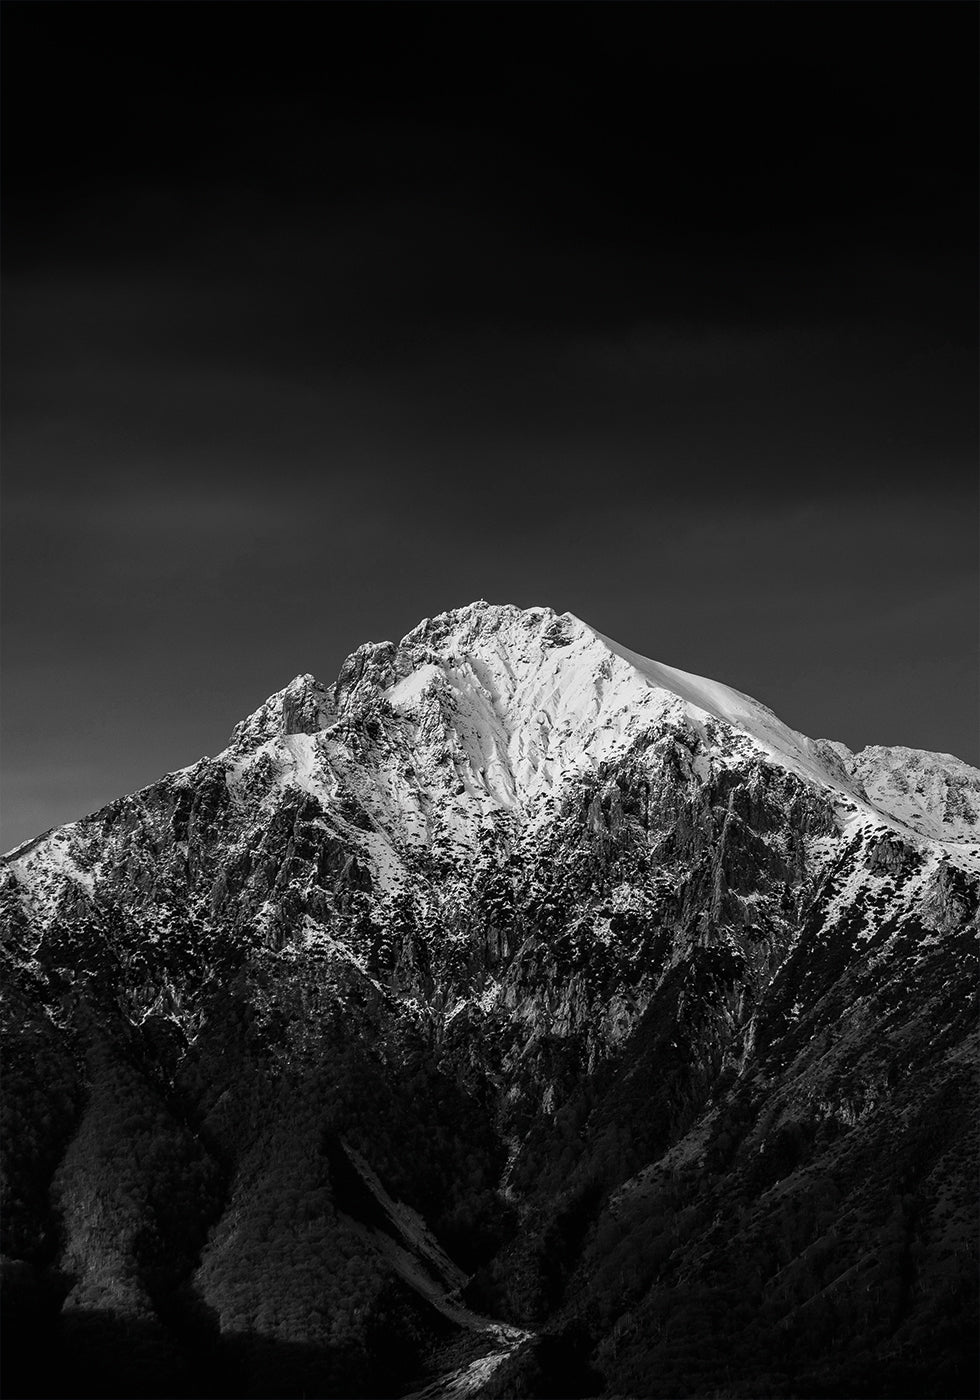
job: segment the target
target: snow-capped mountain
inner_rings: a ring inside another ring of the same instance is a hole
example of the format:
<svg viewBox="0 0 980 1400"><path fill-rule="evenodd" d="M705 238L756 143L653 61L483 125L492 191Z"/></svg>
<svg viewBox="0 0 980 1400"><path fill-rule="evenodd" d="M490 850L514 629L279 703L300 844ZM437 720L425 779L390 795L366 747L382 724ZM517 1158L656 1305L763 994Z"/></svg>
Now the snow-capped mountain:
<svg viewBox="0 0 980 1400"><path fill-rule="evenodd" d="M421 623L398 644L367 645L348 659L331 691L307 674L296 678L235 729L229 771L236 780L267 757L283 765L284 778L326 802L351 780L394 851L405 844L427 844L450 833L472 845L481 817L504 810L523 823L541 821L562 788L640 745L657 728L721 734L734 755L761 758L807 779L867 816L960 847L951 856L970 867L980 840L980 773L950 755L876 746L855 754L839 743L812 740L786 726L765 706L732 688L640 656L605 637L571 614L556 615L550 608L495 607L480 602ZM376 719L375 739L386 747L365 772L361 751L347 742L351 725L366 717Z"/></svg>
<svg viewBox="0 0 980 1400"><path fill-rule="evenodd" d="M40 1290L63 1278L62 1328L98 1313L147 1327L173 1366L202 1342L185 1299L212 1317L208 1356L244 1347L240 1384L256 1386L283 1346L306 1348L297 1386L340 1394L400 1393L434 1367L448 1327L472 1338L431 1394L571 1393L548 1337L581 1360L591 1393L679 1393L675 1345L658 1320L675 1290L741 1277L711 1224L733 1210L758 1296L756 1353L744 1350L745 1325L684 1324L722 1339L719 1365L688 1359L698 1387L788 1385L784 1354L760 1370L771 1337L806 1336L806 1315L858 1318L800 1344L805 1386L830 1386L842 1338L878 1377L962 1376L961 1332L932 1322L964 1280L970 1157L952 1123L966 1096L980 868L980 774L951 756L807 739L740 691L634 654L570 614L479 603L422 622L400 642L360 646L330 687L302 674L236 726L227 749L8 854L3 888L17 1136L8 1170L10 1251ZM767 1241L785 1201L804 1201L820 1173L839 1181L829 1216L804 1209L789 1261ZM419 1212L472 1279L467 1309L417 1228L397 1211ZM881 1244L894 1192L913 1201L900 1263ZM382 1325L402 1347L400 1369L381 1378L366 1359ZM183 1225L171 1221L164 1202L193 1178ZM261 1204L270 1190L289 1203L271 1224ZM365 1301L346 1307L355 1260ZM295 1244L300 1217L322 1244ZM797 1254L827 1259L818 1276ZM859 1222L845 1239L833 1219ZM625 1238L648 1241L633 1260Z"/></svg>
<svg viewBox="0 0 980 1400"><path fill-rule="evenodd" d="M548 608L493 607L483 601L421 623L398 644L365 645L348 659L331 691L309 675L300 675L234 730L233 750L248 756L236 776L267 755L281 757L283 738L290 738L291 781L328 800L352 771L365 766L345 742L347 725L366 715L376 716L395 764L400 750L410 750L410 770L397 785L364 786L364 795L396 845L418 836L431 841L446 822L471 841L474 812L510 811L523 821L540 819L545 798L625 752L657 726L693 729L704 736L720 722L730 743L744 755L754 754L861 804L861 809L940 840L976 845L980 842L980 775L953 756L877 747L853 754L842 743L814 742L781 722L767 707L728 686L652 661L618 645L569 613L558 615ZM422 806L429 809L430 821L418 816Z"/></svg>

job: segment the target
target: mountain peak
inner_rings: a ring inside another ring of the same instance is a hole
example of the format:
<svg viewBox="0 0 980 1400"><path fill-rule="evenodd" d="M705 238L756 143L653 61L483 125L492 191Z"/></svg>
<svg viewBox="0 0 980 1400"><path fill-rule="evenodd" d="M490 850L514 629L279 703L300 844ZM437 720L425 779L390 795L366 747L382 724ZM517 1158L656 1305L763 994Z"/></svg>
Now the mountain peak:
<svg viewBox="0 0 980 1400"><path fill-rule="evenodd" d="M335 717L334 707L325 686L309 673L300 673L282 689L271 696L252 714L235 726L231 741L233 747L251 749L278 737L298 733L314 733L328 726Z"/></svg>
<svg viewBox="0 0 980 1400"><path fill-rule="evenodd" d="M768 707L727 685L671 667L624 647L570 612L558 613L549 606L520 607L481 600L422 621L386 654L390 669L374 676L395 708L413 707L423 694L431 694L437 672L450 684L442 702L459 705L465 691L471 729L473 696L483 691L483 708L501 722L512 742L519 731L536 737L531 745L536 773L549 787L555 779L547 761L560 737L568 731L577 752L565 752L561 767L591 766L608 756L609 749L632 741L640 730L668 710L696 726L716 719L745 735L769 757L803 775L834 787L841 784L838 764L831 773L822 753L811 741L782 723ZM545 746L540 741L546 731L553 742Z"/></svg>
<svg viewBox="0 0 980 1400"><path fill-rule="evenodd" d="M309 674L300 674L235 728L231 747L239 755L288 738L286 777L316 794L355 772L365 805L384 826L415 811L410 827L429 831L427 812L439 811L462 836L479 816L502 809L530 815L549 793L658 736L697 736L729 761L751 758L781 767L856 806L938 839L970 840L977 830L977 774L952 770L955 760L903 750L876 750L853 756L845 746L809 739L781 721L770 708L728 685L661 663L621 645L569 612L559 613L549 606L520 607L480 600L419 621L399 642L365 643L345 659L334 686L327 688ZM323 743L302 745L299 738L323 734ZM348 753L352 733L365 731ZM400 774L392 789L390 772Z"/></svg>
<svg viewBox="0 0 980 1400"><path fill-rule="evenodd" d="M829 766L819 747L781 722L767 707L726 685L662 664L620 645L569 612L559 613L549 606L520 607L481 600L422 620L398 642L365 643L346 659L331 692L309 675L300 675L236 728L233 741L237 749L257 747L273 738L322 730L384 702L409 727L413 747L455 748L477 784L508 805L554 787L568 773L594 767L631 744L650 724L667 717L700 728L713 719L731 727L777 762L826 785L841 786L841 765Z"/></svg>
<svg viewBox="0 0 980 1400"><path fill-rule="evenodd" d="M549 606L534 606L524 609L512 604L497 604L482 599L422 620L402 638L400 646L441 645L451 638L461 640L483 634L515 631L531 636L545 633L556 623L564 619L577 620L567 613L560 618Z"/></svg>

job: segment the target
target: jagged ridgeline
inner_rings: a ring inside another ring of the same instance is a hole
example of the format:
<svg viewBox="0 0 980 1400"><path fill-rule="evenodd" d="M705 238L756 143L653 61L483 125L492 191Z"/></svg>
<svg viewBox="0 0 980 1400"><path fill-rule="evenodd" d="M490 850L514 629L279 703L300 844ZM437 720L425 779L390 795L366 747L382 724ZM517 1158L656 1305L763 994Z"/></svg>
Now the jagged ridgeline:
<svg viewBox="0 0 980 1400"><path fill-rule="evenodd" d="M740 692L633 655L569 614L477 604L425 621L399 643L361 646L329 688L301 675L236 728L228 749L15 850L3 862L5 1375L8 1396L973 1396L977 1263L975 1103L980 774L948 755L807 740Z"/></svg>

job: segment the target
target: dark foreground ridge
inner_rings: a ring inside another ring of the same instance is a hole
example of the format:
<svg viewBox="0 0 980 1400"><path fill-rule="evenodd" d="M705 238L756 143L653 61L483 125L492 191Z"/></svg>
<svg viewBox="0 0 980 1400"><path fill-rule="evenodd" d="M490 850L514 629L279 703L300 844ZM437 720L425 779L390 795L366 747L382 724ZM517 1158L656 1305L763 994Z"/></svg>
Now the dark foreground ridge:
<svg viewBox="0 0 980 1400"><path fill-rule="evenodd" d="M11 853L2 876L4 1026L4 1393L9 1396L390 1397L969 1397L977 1392L976 1086L979 775L951 757L897 749L849 750L795 734L749 697L633 656L566 614L477 605L427 621L402 641L359 648L331 688L302 675L237 727L230 748Z"/></svg>

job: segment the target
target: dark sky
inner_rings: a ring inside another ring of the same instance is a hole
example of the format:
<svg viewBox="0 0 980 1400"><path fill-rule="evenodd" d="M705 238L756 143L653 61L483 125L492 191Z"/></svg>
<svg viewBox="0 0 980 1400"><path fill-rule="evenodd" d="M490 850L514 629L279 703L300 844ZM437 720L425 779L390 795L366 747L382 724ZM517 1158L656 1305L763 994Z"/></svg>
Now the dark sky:
<svg viewBox="0 0 980 1400"><path fill-rule="evenodd" d="M399 637L422 617L479 598L569 609L634 650L746 689L810 735L947 750L976 763L976 9L972 4L448 3L8 3L5 7L4 847L222 747L235 721L301 670L332 680L345 654L363 640Z"/></svg>

